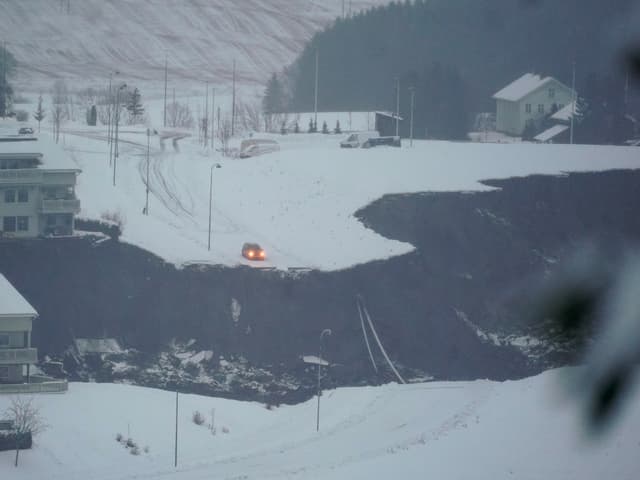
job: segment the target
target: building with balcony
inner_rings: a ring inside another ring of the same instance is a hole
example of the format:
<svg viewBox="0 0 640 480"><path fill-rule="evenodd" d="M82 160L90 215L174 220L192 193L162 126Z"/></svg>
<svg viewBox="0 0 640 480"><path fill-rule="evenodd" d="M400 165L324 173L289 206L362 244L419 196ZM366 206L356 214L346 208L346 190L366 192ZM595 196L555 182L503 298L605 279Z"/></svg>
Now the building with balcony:
<svg viewBox="0 0 640 480"><path fill-rule="evenodd" d="M11 237L24 238L51 235L73 235L75 215L80 212L80 202L75 195L76 177L81 171L57 144L43 138L19 136L0 137L0 237Z"/></svg>
<svg viewBox="0 0 640 480"><path fill-rule="evenodd" d="M55 380L38 374L34 375L32 366L38 362L37 349L32 347L31 340L32 325L38 314L25 298L17 291L4 275L0 274L0 393L18 393L61 392L67 390L67 382L63 380Z"/></svg>

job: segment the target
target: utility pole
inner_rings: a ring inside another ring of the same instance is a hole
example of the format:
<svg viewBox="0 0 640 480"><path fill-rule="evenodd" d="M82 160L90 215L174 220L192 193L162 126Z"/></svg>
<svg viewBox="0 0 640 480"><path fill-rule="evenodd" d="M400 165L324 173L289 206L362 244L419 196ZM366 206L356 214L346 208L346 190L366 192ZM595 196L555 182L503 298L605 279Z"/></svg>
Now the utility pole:
<svg viewBox="0 0 640 480"><path fill-rule="evenodd" d="M215 109L215 88L216 87L212 88L212 95L211 116L211 146L212 152L214 149L214 127L215 119L214 115Z"/></svg>
<svg viewBox="0 0 640 480"><path fill-rule="evenodd" d="M317 121L318 101L318 74L319 56L319 52L316 48L315 63L315 78L314 101L314 130L317 130Z"/></svg>
<svg viewBox="0 0 640 480"><path fill-rule="evenodd" d="M3 58L2 67L2 90L0 93L2 96L3 111L2 112L3 119L5 120L8 106L7 103L7 74L6 76L7 70L7 54L6 39L3 43L3 50L2 54Z"/></svg>
<svg viewBox="0 0 640 480"><path fill-rule="evenodd" d="M115 144L114 148L113 169L113 186L117 185L116 184L116 175L117 161L119 154L118 136L119 130L120 104L120 91L127 87L126 83L123 83L118 89L116 93L116 101L115 124Z"/></svg>
<svg viewBox="0 0 640 480"><path fill-rule="evenodd" d="M325 335L331 335L332 331L329 329L324 329L321 333L319 343L318 365L317 386L317 431L319 431L320 406L321 386L321 375L322 353L322 340Z"/></svg>
<svg viewBox="0 0 640 480"><path fill-rule="evenodd" d="M168 66L167 53L165 50L165 59L164 92L164 116L163 125L166 129L167 124L166 119L167 121L167 88L168 70Z"/></svg>
<svg viewBox="0 0 640 480"><path fill-rule="evenodd" d="M209 212L208 235L208 251L210 251L211 243L212 218L212 196L213 188L212 190L213 180L213 168L221 168L221 164L215 163L210 167L210 178L209 201Z"/></svg>
<svg viewBox="0 0 640 480"><path fill-rule="evenodd" d="M345 0L342 0L342 17L344 20L345 14Z"/></svg>
<svg viewBox="0 0 640 480"><path fill-rule="evenodd" d="M233 64L232 87L232 107L231 130L231 136L234 137L235 127L236 101L236 62L234 59Z"/></svg>
<svg viewBox="0 0 640 480"><path fill-rule="evenodd" d="M415 91L415 87L411 86L409 90L411 94L411 101L410 122L410 145L412 148L413 144L413 135L414 113L414 107Z"/></svg>
<svg viewBox="0 0 640 480"><path fill-rule="evenodd" d="M396 131L395 136L399 136L399 119L400 97L400 79L398 76L396 79L397 84L396 89Z"/></svg>
<svg viewBox="0 0 640 480"><path fill-rule="evenodd" d="M178 448L178 392L176 389L175 404L175 430L174 453L174 468L177 468Z"/></svg>
<svg viewBox="0 0 640 480"><path fill-rule="evenodd" d="M149 210L149 173L150 151L150 128L147 128L147 149L146 180L146 194L145 209L144 214L148 216Z"/></svg>
<svg viewBox="0 0 640 480"><path fill-rule="evenodd" d="M577 97L575 89L576 68L575 59L572 65L572 112L570 122L570 144L574 144L574 118L576 109Z"/></svg>
<svg viewBox="0 0 640 480"><path fill-rule="evenodd" d="M204 141L203 143L205 147L208 145L208 140L209 124L208 126L209 102L208 100L209 96L209 83L210 82L206 81L205 107L204 122L203 126L204 134Z"/></svg>

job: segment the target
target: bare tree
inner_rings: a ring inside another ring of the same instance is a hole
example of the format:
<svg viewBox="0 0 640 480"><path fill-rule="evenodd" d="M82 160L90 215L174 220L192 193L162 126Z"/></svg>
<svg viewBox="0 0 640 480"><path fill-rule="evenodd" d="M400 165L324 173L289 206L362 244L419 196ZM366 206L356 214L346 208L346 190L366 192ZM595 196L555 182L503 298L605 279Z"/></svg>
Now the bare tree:
<svg viewBox="0 0 640 480"><path fill-rule="evenodd" d="M244 132L249 131L260 132L262 129L261 106L259 101L253 102L254 103L238 101L237 106L237 125L239 125Z"/></svg>
<svg viewBox="0 0 640 480"><path fill-rule="evenodd" d="M41 415L38 407L34 405L33 398L28 398L16 397L11 399L11 403L5 412L5 418L9 420L13 421L16 440L16 447L15 466L18 466L20 446L20 440L28 435L34 437L48 428Z"/></svg>
<svg viewBox="0 0 640 480"><path fill-rule="evenodd" d="M228 145L232 134L232 123L231 118L227 113L223 118L218 120L217 138L218 138L222 147L222 151L225 156L229 155L229 149Z"/></svg>
<svg viewBox="0 0 640 480"><path fill-rule="evenodd" d="M51 111L54 130L53 132L56 143L59 141L60 129L61 124L67 119L69 118L69 111L68 107L69 97L68 90L64 80L59 79L55 81L51 92L52 100L52 106Z"/></svg>
<svg viewBox="0 0 640 480"><path fill-rule="evenodd" d="M194 124L194 118L188 105L175 102L173 102L167 105L167 125L174 128L193 128Z"/></svg>
<svg viewBox="0 0 640 480"><path fill-rule="evenodd" d="M40 95L38 100L38 104L37 109L34 113L33 115L34 119L38 122L38 131L40 134L40 126L41 122L45 117L45 111L42 104L42 95Z"/></svg>

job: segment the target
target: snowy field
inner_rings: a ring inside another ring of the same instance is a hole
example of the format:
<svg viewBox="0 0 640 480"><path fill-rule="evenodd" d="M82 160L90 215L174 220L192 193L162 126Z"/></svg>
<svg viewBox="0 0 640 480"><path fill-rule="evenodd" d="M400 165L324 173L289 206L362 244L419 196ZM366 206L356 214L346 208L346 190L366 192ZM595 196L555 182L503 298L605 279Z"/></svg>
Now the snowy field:
<svg viewBox="0 0 640 480"><path fill-rule="evenodd" d="M179 395L179 468L173 469L175 397L174 393L125 385L103 384L71 384L68 394L35 396L35 400L50 428L38 438L34 450L22 452L20 468L13 468L13 452L0 453L0 478L71 480L133 478L222 479L314 479L351 480L432 478L437 479L636 479L640 468L637 433L640 429L640 393L636 390L622 417L608 435L597 441L586 438L574 399L564 395L560 380L571 370L565 369L518 381L500 383L485 381L415 384L341 389L325 392L321 405L321 432L315 433L316 400L293 406L282 406L269 411L264 405L190 395ZM118 433L131 437L140 447L140 456L135 456L114 439ZM201 427L191 422L192 413L198 409L207 419ZM214 408L216 436L207 429ZM9 397L0 397L0 411L7 407Z"/></svg>
<svg viewBox="0 0 640 480"><path fill-rule="evenodd" d="M339 149L338 142L344 136L315 134L274 136L282 148L279 152L248 159L229 159L201 148L192 137L179 142L180 152L175 152L169 141L162 152L157 138L153 138L150 159L150 216L144 216L146 167L146 136L141 128L123 128L121 154L116 173L116 187L112 187L112 170L109 165L104 130L69 127L64 139L66 149L83 171L78 180L77 192L81 200L83 217L98 218L108 212L118 212L125 221L122 240L146 249L174 264L205 263L233 266L247 262L239 255L243 242L257 242L267 251L267 262L253 265L283 269L300 267L327 270L343 269L358 264L408 253L414 249L412 245L383 237L366 227L353 215L357 210L388 193L488 190L479 180L529 175L640 167L640 157L637 148L557 145L460 143L419 141L411 148ZM217 163L222 167L213 170L211 251L208 250L209 193L211 166Z"/></svg>
<svg viewBox="0 0 640 480"><path fill-rule="evenodd" d="M148 216L143 214L147 168L147 130L140 126L123 126L114 188L105 128L66 124L60 141L72 161L83 171L78 177L77 194L81 201L81 218L98 219L116 214L124 221L122 241L139 246L180 267L192 263L234 266L244 264L262 267L338 270L411 252L414 247L410 244L386 238L365 227L354 215L357 211L386 194L400 193L489 190L480 180L543 174L559 175L568 172L640 167L640 156L636 147L580 146L518 143L496 144L416 141L411 148L405 140L403 148L341 149L338 144L346 135L301 134L277 135L255 134L253 138L271 138L279 143L280 151L248 159L222 157L217 149L203 148L193 136L179 140L177 152L168 138L162 144L158 135L150 138L149 175L150 195ZM244 242L257 242L267 251L266 262L248 262L240 254ZM0 132L15 133L16 123L0 124ZM209 250L209 199L212 203L211 249ZM158 128L161 135L171 133Z"/></svg>

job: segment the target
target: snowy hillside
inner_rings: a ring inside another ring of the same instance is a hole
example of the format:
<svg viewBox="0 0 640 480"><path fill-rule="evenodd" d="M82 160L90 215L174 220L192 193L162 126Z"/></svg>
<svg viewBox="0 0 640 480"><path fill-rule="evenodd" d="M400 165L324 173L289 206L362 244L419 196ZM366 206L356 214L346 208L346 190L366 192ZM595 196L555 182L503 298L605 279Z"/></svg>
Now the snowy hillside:
<svg viewBox="0 0 640 480"><path fill-rule="evenodd" d="M181 80L181 89L186 81L200 82L208 81L230 83L233 59L237 60L238 82L264 84L271 73L280 70L292 61L312 35L329 24L342 13L342 0L179 0L70 0L70 13L60 6L68 3L55 0L3 0L0 4L0 17L2 21L2 38L19 62L19 77L20 91L29 88L36 92L41 84L50 89L51 78L63 77L72 84L81 82L84 88L88 82L106 83L109 72L119 70L124 78L162 82L165 52L168 56L169 74L172 80ZM386 2L386 0L352 0L353 12Z"/></svg>
<svg viewBox="0 0 640 480"><path fill-rule="evenodd" d="M637 451L640 410L638 402L629 402L623 419L602 441L586 442L574 399L563 397L560 380L571 371L563 369L520 381L497 383L487 381L419 384L343 389L325 392L321 405L321 432L315 433L316 400L269 410L259 404L188 395L179 396L179 458L177 471L173 467L175 395L171 392L114 384L71 384L68 394L34 397L50 427L38 440L35 449L23 452L19 468L13 468L13 452L0 453L0 477L18 480L39 478L60 479L174 478L183 480L219 478L252 480L270 478L351 480L400 478L549 479L636 479L639 467ZM119 433L130 437L140 446L140 456L134 456L114 438ZM191 422L192 413L197 410L207 418L204 426L198 426ZM216 436L207 429L214 408ZM0 410L4 410L10 398L0 396Z"/></svg>

